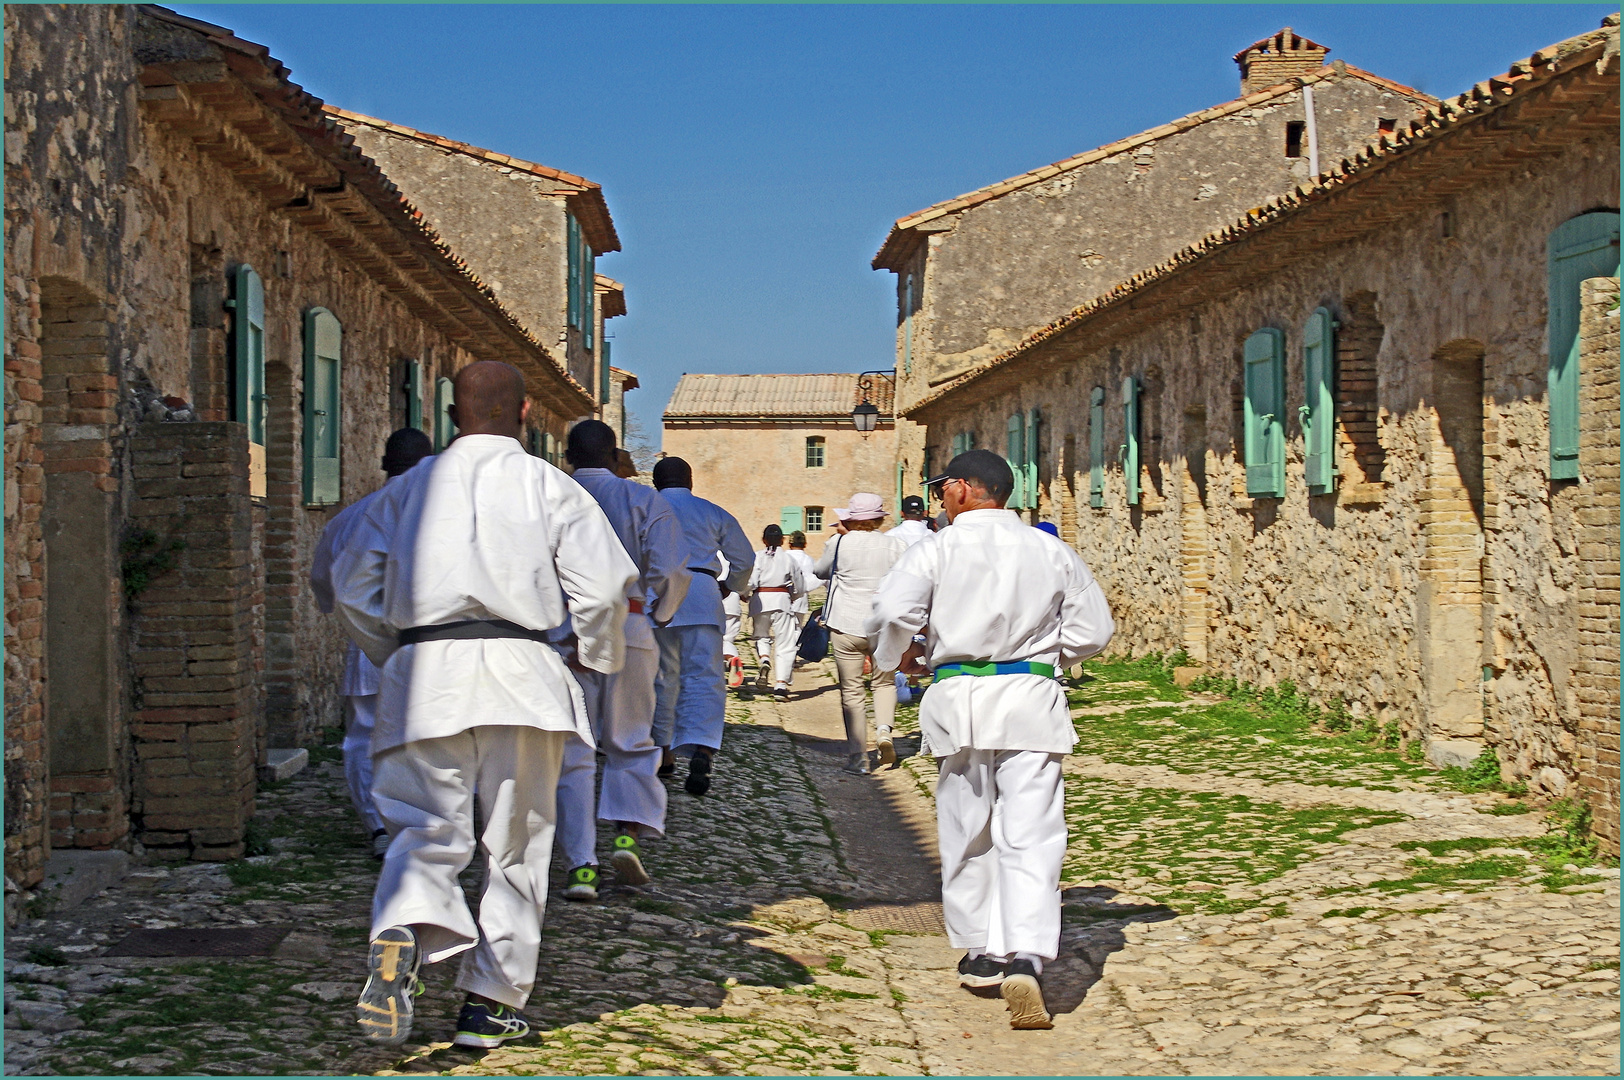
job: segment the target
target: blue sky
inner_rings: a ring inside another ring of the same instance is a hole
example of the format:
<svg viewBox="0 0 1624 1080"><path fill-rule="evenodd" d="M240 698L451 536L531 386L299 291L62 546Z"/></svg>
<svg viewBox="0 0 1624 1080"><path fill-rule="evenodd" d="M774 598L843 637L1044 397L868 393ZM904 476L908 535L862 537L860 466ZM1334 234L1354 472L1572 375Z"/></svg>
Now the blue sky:
<svg viewBox="0 0 1624 1080"><path fill-rule="evenodd" d="M892 221L922 207L1238 96L1234 52L1286 25L1331 48L1331 56L1440 96L1457 93L1546 44L1595 28L1616 5L1080 5L1002 6L176 5L271 48L307 89L333 104L585 175L603 185L625 250L600 259L599 270L626 283L629 314L610 323L615 363L641 378L627 403L657 441L660 414L681 372L853 371L892 366L894 331L893 276L868 268Z"/></svg>

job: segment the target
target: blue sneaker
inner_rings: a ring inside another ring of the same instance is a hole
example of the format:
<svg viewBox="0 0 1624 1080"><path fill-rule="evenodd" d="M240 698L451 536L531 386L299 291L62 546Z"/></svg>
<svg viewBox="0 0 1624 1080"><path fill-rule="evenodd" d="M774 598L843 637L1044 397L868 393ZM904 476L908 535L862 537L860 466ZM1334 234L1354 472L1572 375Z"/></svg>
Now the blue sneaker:
<svg viewBox="0 0 1624 1080"><path fill-rule="evenodd" d="M489 1005L468 999L462 1007L453 1044L457 1046L488 1049L493 1049L508 1041L525 1037L531 1033L527 1022L517 1010L501 1005Z"/></svg>

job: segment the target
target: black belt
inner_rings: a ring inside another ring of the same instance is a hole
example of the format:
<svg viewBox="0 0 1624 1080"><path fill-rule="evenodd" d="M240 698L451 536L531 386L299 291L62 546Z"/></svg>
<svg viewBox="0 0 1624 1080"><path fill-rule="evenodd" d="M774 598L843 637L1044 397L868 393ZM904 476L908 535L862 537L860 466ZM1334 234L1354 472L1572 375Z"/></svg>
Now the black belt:
<svg viewBox="0 0 1624 1080"><path fill-rule="evenodd" d="M719 579L719 572L708 568L688 567L691 572L704 574L715 579Z"/></svg>
<svg viewBox="0 0 1624 1080"><path fill-rule="evenodd" d="M398 642L401 646L441 640L508 639L525 639L544 643L548 642L548 631L530 629L502 619L470 620L443 624L411 627L398 631Z"/></svg>

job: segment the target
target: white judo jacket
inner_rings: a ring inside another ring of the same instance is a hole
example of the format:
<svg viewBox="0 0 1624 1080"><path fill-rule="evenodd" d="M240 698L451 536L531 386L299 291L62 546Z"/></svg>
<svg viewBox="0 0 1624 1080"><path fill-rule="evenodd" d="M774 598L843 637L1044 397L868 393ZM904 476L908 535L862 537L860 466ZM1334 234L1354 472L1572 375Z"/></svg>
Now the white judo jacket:
<svg viewBox="0 0 1624 1080"><path fill-rule="evenodd" d="M333 562L339 552L346 546L370 505L384 489L363 497L337 513L324 528L313 555L309 579L320 612L330 615L334 610L334 592L332 578ZM340 693L346 696L366 696L378 694L380 673L352 639L347 646L345 669L340 683ZM391 477L387 483L399 478Z"/></svg>
<svg viewBox="0 0 1624 1080"><path fill-rule="evenodd" d="M1024 523L1014 512L998 508L961 512L950 526L909 547L876 588L866 627L878 671L895 669L915 633L926 632L926 665L934 669L948 663L1034 661L1065 669L1103 650L1115 630L1103 593L1080 556L1062 541ZM1068 753L1077 739L1060 682L1035 674L952 677L932 685L921 703L920 723L933 754L945 757L963 748Z"/></svg>
<svg viewBox="0 0 1624 1080"><path fill-rule="evenodd" d="M505 436L477 434L458 437L444 452L426 460L381 490L332 567L336 611L358 645L381 671L374 754L415 741L445 737L481 725L511 725L572 732L593 743L580 688L553 647L528 639L440 640L400 646L396 635L404 628L500 618L534 630L553 630L569 616L578 639L578 663L592 670L613 674L623 665L627 595L636 595L637 570L596 501L572 479Z"/></svg>

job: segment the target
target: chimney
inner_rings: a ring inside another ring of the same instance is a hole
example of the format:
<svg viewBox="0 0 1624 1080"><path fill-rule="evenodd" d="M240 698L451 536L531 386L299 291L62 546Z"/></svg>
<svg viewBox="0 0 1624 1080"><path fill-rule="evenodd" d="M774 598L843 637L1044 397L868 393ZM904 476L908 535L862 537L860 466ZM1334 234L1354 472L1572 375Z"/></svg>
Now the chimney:
<svg viewBox="0 0 1624 1080"><path fill-rule="evenodd" d="M1329 49L1294 33L1288 26L1272 36L1255 43L1233 56L1241 71L1241 90L1243 95L1313 73L1322 66Z"/></svg>

